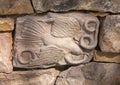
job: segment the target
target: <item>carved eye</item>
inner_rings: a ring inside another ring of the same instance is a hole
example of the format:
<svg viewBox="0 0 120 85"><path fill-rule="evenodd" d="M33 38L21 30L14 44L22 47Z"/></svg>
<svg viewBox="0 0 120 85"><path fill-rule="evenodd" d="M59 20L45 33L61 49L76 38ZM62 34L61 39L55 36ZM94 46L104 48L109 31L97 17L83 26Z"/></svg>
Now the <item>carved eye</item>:
<svg viewBox="0 0 120 85"><path fill-rule="evenodd" d="M18 56L18 61L22 64L28 64L31 60L33 57L33 53L30 51L22 51L19 57Z"/></svg>
<svg viewBox="0 0 120 85"><path fill-rule="evenodd" d="M94 32L97 26L97 24L95 20L87 20L84 25L85 25L85 27L86 31L90 32Z"/></svg>

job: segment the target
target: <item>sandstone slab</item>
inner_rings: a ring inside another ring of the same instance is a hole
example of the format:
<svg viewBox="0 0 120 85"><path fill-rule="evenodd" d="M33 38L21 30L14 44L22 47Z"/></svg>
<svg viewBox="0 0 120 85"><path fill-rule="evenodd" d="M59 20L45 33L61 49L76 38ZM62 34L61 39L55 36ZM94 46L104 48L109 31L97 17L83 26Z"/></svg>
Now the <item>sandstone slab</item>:
<svg viewBox="0 0 120 85"><path fill-rule="evenodd" d="M89 62L92 58L93 54L93 51L97 44L97 37L98 33L99 23L98 19L95 17L90 15L77 12L65 13L52 13L50 12L42 16L28 16L22 17L17 19L16 30L16 34L14 44L14 56L13 61L14 67L27 68L46 68L54 66L67 65L71 65Z"/></svg>
<svg viewBox="0 0 120 85"><path fill-rule="evenodd" d="M9 18L0 18L0 31L3 31L1 32L6 31L12 31L14 28L14 20Z"/></svg>
<svg viewBox="0 0 120 85"><path fill-rule="evenodd" d="M120 53L120 45L119 47L120 43L120 15L110 15L106 17L105 21L104 21L100 31L102 31L100 33L100 37L99 42L100 40L99 44L100 48L102 51L103 52L109 52L116 53Z"/></svg>
<svg viewBox="0 0 120 85"><path fill-rule="evenodd" d="M72 10L89 10L93 11L106 12L111 12L116 13L120 12L120 1L118 0L32 0L34 8L35 8L36 12L37 12L39 13L48 11L61 12Z"/></svg>
<svg viewBox="0 0 120 85"><path fill-rule="evenodd" d="M93 62L85 65L81 65L69 68L68 70L61 72L61 73L58 77L57 82L56 80L56 85L120 85L120 64L108 63L97 63Z"/></svg>
<svg viewBox="0 0 120 85"><path fill-rule="evenodd" d="M120 63L120 53L108 53L97 51L95 51L94 54L94 61L107 62L109 62Z"/></svg>
<svg viewBox="0 0 120 85"><path fill-rule="evenodd" d="M22 71L15 71L10 74L0 74L0 85L54 85L56 78L59 73L60 72L54 69L47 69L45 70L36 70Z"/></svg>
<svg viewBox="0 0 120 85"><path fill-rule="evenodd" d="M28 14L33 13L33 9L31 5L30 0L0 0L0 15L5 15L18 14Z"/></svg>
<svg viewBox="0 0 120 85"><path fill-rule="evenodd" d="M12 37L11 33L0 33L0 72L6 72L7 73L12 72L12 60L11 62L12 56L11 52L12 48Z"/></svg>

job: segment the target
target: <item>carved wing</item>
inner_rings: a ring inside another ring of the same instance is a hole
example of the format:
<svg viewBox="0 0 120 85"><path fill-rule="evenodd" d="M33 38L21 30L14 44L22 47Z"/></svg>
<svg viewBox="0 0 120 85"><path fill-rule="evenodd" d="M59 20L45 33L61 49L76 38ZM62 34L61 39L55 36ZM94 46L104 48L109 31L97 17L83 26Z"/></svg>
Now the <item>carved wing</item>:
<svg viewBox="0 0 120 85"><path fill-rule="evenodd" d="M41 39L45 33L50 33L51 24L46 22L48 21L46 20L47 21L42 20L44 21L40 20L39 21L33 18L29 18L31 17L27 18L23 23L23 27L24 27L22 30L21 35L23 39L28 41L35 42L40 42Z"/></svg>
<svg viewBox="0 0 120 85"><path fill-rule="evenodd" d="M54 22L52 26L52 30L50 31L52 31L51 34L56 37L72 37L76 35L80 30L80 25L78 21L77 20L77 19L71 17L67 17L60 16L56 17L55 16Z"/></svg>
<svg viewBox="0 0 120 85"><path fill-rule="evenodd" d="M56 48L58 47L52 46L46 46L48 47L41 48L41 51L38 59L34 60L31 62L29 64L30 67L41 67L39 66L46 68L47 67L54 66L61 60L62 60L65 55L63 51L63 50Z"/></svg>

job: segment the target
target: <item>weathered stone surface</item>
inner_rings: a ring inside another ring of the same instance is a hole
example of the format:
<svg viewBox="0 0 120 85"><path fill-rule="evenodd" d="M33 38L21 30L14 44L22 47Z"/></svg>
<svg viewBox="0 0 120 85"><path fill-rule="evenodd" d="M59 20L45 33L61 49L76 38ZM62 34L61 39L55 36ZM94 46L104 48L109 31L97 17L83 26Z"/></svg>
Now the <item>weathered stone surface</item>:
<svg viewBox="0 0 120 85"><path fill-rule="evenodd" d="M0 18L0 31L12 31L14 28L14 20L9 18Z"/></svg>
<svg viewBox="0 0 120 85"><path fill-rule="evenodd" d="M94 54L94 61L107 62L111 62L120 63L120 53L108 53L97 51L95 51Z"/></svg>
<svg viewBox="0 0 120 85"><path fill-rule="evenodd" d="M17 19L16 32L14 50L14 57L13 61L14 67L27 68L37 68L37 67L41 68L45 68L49 67L54 66L73 64L77 64L89 62L92 59L93 51L97 44L97 39L99 24L99 22L97 18L93 16L76 12L72 12L70 13L63 13L59 14L55 13L49 13L43 16L30 16L22 17Z"/></svg>
<svg viewBox="0 0 120 85"><path fill-rule="evenodd" d="M120 15L109 15L109 17L108 15L103 23L103 26L101 28L100 38L99 41L100 41L99 45L101 49L103 52L107 52L120 53L120 45L119 47L120 43Z"/></svg>
<svg viewBox="0 0 120 85"><path fill-rule="evenodd" d="M12 47L12 40L11 33L0 33L0 72L4 72L8 73L12 71L12 63L11 59L12 57L11 53Z"/></svg>
<svg viewBox="0 0 120 85"><path fill-rule="evenodd" d="M59 75L59 71L58 71L54 69L47 69L45 70L33 70L29 71L31 70L27 71L15 71L10 74L0 74L0 85L54 85L57 75Z"/></svg>
<svg viewBox="0 0 120 85"><path fill-rule="evenodd" d="M31 5L30 0L0 0L0 15L4 15L17 14L26 14L33 13L33 9Z"/></svg>
<svg viewBox="0 0 120 85"><path fill-rule="evenodd" d="M81 65L74 67L72 67L67 70L62 72L58 77L57 82L56 80L56 85L120 85L120 64L108 63L98 63L92 62L94 63L90 63L85 65Z"/></svg>
<svg viewBox="0 0 120 85"><path fill-rule="evenodd" d="M118 0L32 0L33 4L33 5L35 9L38 13L45 12L50 10L51 11L59 12L63 11L76 10L89 10L94 11L107 12L111 12L116 13L120 12L120 1Z"/></svg>

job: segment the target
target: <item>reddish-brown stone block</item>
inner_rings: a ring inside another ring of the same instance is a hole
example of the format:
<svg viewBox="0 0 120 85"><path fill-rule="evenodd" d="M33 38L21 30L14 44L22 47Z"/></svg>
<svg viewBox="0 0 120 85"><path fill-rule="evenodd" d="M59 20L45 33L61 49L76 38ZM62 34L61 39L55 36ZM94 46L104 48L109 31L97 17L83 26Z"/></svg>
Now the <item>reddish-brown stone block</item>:
<svg viewBox="0 0 120 85"><path fill-rule="evenodd" d="M18 14L28 14L33 13L33 9L31 4L30 1L31 0L0 0L0 15L5 15Z"/></svg>
<svg viewBox="0 0 120 85"><path fill-rule="evenodd" d="M12 46L12 37L11 33L0 33L0 72L6 72L7 73L12 72L12 67L13 69L12 64L12 52L11 54Z"/></svg>

